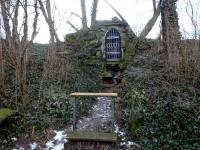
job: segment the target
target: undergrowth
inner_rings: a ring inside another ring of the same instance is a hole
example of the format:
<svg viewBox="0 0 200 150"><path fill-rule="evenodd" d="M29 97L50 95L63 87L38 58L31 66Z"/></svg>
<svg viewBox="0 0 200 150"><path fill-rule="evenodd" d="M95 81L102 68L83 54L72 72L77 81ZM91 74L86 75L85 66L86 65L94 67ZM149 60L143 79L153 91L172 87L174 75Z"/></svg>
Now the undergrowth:
<svg viewBox="0 0 200 150"><path fill-rule="evenodd" d="M200 96L199 81L197 76L188 76L180 72L179 75L172 75L162 63L165 57L163 57L162 53L154 50L147 50L138 52L134 61L125 72L122 84L117 87L120 95L124 100L124 117L125 125L130 136L130 139L138 143L139 147L143 149L198 149L200 146L200 130L199 126L200 122L199 117L200 110L199 109ZM160 63L160 66L156 65Z"/></svg>

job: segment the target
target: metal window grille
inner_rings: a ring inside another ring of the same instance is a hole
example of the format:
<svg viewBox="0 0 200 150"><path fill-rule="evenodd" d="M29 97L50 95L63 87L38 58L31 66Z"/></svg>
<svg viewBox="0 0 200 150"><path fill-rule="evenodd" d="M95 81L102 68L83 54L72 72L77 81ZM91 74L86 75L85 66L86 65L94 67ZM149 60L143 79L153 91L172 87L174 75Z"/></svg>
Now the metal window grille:
<svg viewBox="0 0 200 150"><path fill-rule="evenodd" d="M115 28L111 28L106 34L105 39L106 55L107 62L108 61L118 61L120 60L122 56L121 51L121 39L120 34Z"/></svg>

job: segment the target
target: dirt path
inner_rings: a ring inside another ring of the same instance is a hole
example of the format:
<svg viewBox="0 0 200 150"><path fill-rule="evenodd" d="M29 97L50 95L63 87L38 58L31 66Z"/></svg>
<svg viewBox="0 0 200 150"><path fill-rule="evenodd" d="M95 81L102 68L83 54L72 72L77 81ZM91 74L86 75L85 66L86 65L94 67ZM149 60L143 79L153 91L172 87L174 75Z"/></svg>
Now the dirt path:
<svg viewBox="0 0 200 150"><path fill-rule="evenodd" d="M98 97L97 99L97 103L93 106L89 116L85 117L83 117L78 121L77 126L77 130L80 131L99 132L112 132L112 119L113 119L111 115L112 114L111 109L111 103L113 99L112 98L102 97ZM72 149L83 150L115 150L115 144L109 143L90 142L77 142L75 143L66 143L65 145L65 149L68 150Z"/></svg>
<svg viewBox="0 0 200 150"><path fill-rule="evenodd" d="M112 116L111 107L112 101L113 99L109 97L97 97L97 102L93 107L91 111L89 116L81 118L78 122L77 126L77 130L81 131L100 132L112 132ZM118 149L123 150L132 150L137 148L138 146L137 144L127 139L125 129L120 128L116 122L115 123L115 134L116 132L120 140L120 142L116 144L118 148L116 148L116 145L111 143L107 143L89 142L85 142L67 143L65 147L66 150L70 149L85 150L114 150ZM71 129L69 130L72 130L72 126Z"/></svg>
<svg viewBox="0 0 200 150"><path fill-rule="evenodd" d="M45 144L41 145L42 142L38 141L33 141L24 143L24 145L19 145L13 150L61 150L65 149L65 150L69 149L86 150L115 150L114 144L108 143L88 142L68 143L67 136L67 132L72 131L72 126L69 127L61 131L54 131L55 135L55 136ZM112 98L104 97L98 97L97 99L97 103L94 105L90 111L88 116L83 117L78 120L77 125L77 130L79 131L100 132L111 132L112 130L112 117L111 106ZM135 145L135 143L127 140L125 131L124 130L119 128L119 127L115 122L115 131L122 140L123 141L118 144L120 145L120 149L127 150L125 149L129 149L131 150L131 145Z"/></svg>
<svg viewBox="0 0 200 150"><path fill-rule="evenodd" d="M78 121L77 128L78 130L82 131L86 131L103 132L111 132L112 126L111 106L111 98L102 97L98 97L97 100L97 104L94 105L92 109L91 115L86 117L84 117Z"/></svg>

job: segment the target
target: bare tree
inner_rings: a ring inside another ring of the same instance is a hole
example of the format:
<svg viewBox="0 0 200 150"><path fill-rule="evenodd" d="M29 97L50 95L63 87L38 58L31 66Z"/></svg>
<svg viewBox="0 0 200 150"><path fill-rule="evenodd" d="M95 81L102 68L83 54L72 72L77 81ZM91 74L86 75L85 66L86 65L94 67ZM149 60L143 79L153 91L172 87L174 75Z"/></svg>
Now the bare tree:
<svg viewBox="0 0 200 150"><path fill-rule="evenodd" d="M118 11L106 0L105 1L115 13L119 16L122 21L128 25L128 22L126 20L119 11Z"/></svg>
<svg viewBox="0 0 200 150"><path fill-rule="evenodd" d="M56 39L56 42L60 42L60 41L56 32L54 25L54 21L52 17L51 10L52 10L51 8L51 4L50 0L46 0L46 8L45 8L43 3L42 0L38 0L40 5L40 8L45 19L47 24L48 24L49 28L50 37L50 41L51 43L55 43L55 41Z"/></svg>
<svg viewBox="0 0 200 150"><path fill-rule="evenodd" d="M153 5L154 13L151 19L149 20L140 34L140 39L143 39L149 34L157 20L160 15L161 10L160 7L160 2L157 6L156 8L156 2L157 1L153 0Z"/></svg>
<svg viewBox="0 0 200 150"><path fill-rule="evenodd" d="M180 38L180 34L178 20L178 15L176 9L176 1L178 0L162 0L160 1L161 7L161 11L162 29L162 33L164 49L168 52L168 62L170 66L174 68L173 70L175 71L179 68L180 58Z"/></svg>
<svg viewBox="0 0 200 150"><path fill-rule="evenodd" d="M194 32L194 38L197 39L198 39L198 28L199 30L198 23L198 15L200 3L199 1L194 4L191 0L188 0L187 3L186 12L189 17L191 21Z"/></svg>
<svg viewBox="0 0 200 150"><path fill-rule="evenodd" d="M5 88L4 81L4 61L3 52L2 45L2 41L1 40L3 39L0 39L0 94L4 93Z"/></svg>
<svg viewBox="0 0 200 150"><path fill-rule="evenodd" d="M98 4L98 0L93 0L92 10L91 17L91 25L94 25L96 22L97 8Z"/></svg>
<svg viewBox="0 0 200 150"><path fill-rule="evenodd" d="M1 33L2 29L2 25L1 24L2 22L0 17L0 96L1 94L4 95L5 88L4 79L5 75L4 74L4 70L5 66L4 63L5 65L4 60L3 51L2 42L3 38L2 40L2 31Z"/></svg>
<svg viewBox="0 0 200 150"><path fill-rule="evenodd" d="M38 18L37 7L37 0L34 1L35 15L33 23L32 35L30 40L28 40L28 33L32 32L28 29L28 22L29 18L28 11L28 0L24 0L24 1L17 0L12 3L4 0L0 2L0 6L4 16L3 23L5 29L6 39L2 46L3 46L3 53L5 57L4 57L8 64L15 70L16 78L16 86L17 84L16 93L16 97L21 97L22 102L23 106L26 104L27 100L26 95L27 97L26 88L27 83L26 80L26 76L27 52L28 50L30 45L34 39L37 33L37 22ZM23 18L21 25L19 26L18 22L19 18L19 9L21 9L24 15ZM12 28L12 32L11 34L11 30Z"/></svg>
<svg viewBox="0 0 200 150"><path fill-rule="evenodd" d="M87 20L86 7L85 0L81 0L81 4L82 18L82 25L83 29L87 29L88 28L87 24Z"/></svg>
<svg viewBox="0 0 200 150"><path fill-rule="evenodd" d="M7 13L10 11L7 12L7 10L10 10L9 6L10 7L9 1L3 0L0 1L2 16L4 24L5 32L6 35L6 39L10 39L11 37L11 31L9 23L9 17Z"/></svg>
<svg viewBox="0 0 200 150"><path fill-rule="evenodd" d="M149 33L151 31L159 16L161 11L160 7L160 3L157 4L157 7L156 5L156 1L154 0L152 0L153 4L153 7L154 13L151 19L149 20L144 28L140 34L140 39L144 39ZM116 10L108 1L109 0L105 0L105 1L111 8L120 18L122 21L128 25L128 22L126 20L119 11Z"/></svg>

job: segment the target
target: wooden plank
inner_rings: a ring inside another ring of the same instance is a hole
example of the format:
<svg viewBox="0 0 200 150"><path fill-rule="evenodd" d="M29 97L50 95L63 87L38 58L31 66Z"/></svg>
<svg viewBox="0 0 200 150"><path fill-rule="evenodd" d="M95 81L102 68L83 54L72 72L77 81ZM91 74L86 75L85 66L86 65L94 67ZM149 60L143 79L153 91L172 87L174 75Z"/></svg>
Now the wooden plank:
<svg viewBox="0 0 200 150"><path fill-rule="evenodd" d="M70 96L90 96L103 97L116 97L119 95L116 93L89 93L85 92L87 93L81 92L74 92L76 93L71 93Z"/></svg>
<svg viewBox="0 0 200 150"><path fill-rule="evenodd" d="M114 133L115 129L115 125L114 127L115 119L115 101L113 99L111 102L111 106L112 120L112 130Z"/></svg>
<svg viewBox="0 0 200 150"><path fill-rule="evenodd" d="M72 54L72 53L64 51L65 52L56 52L57 55L68 55Z"/></svg>
<svg viewBox="0 0 200 150"><path fill-rule="evenodd" d="M66 135L68 135L68 140L71 141L92 141L107 142L117 142L117 134L115 133L107 133L91 132L82 132L79 131L75 132L70 132Z"/></svg>

